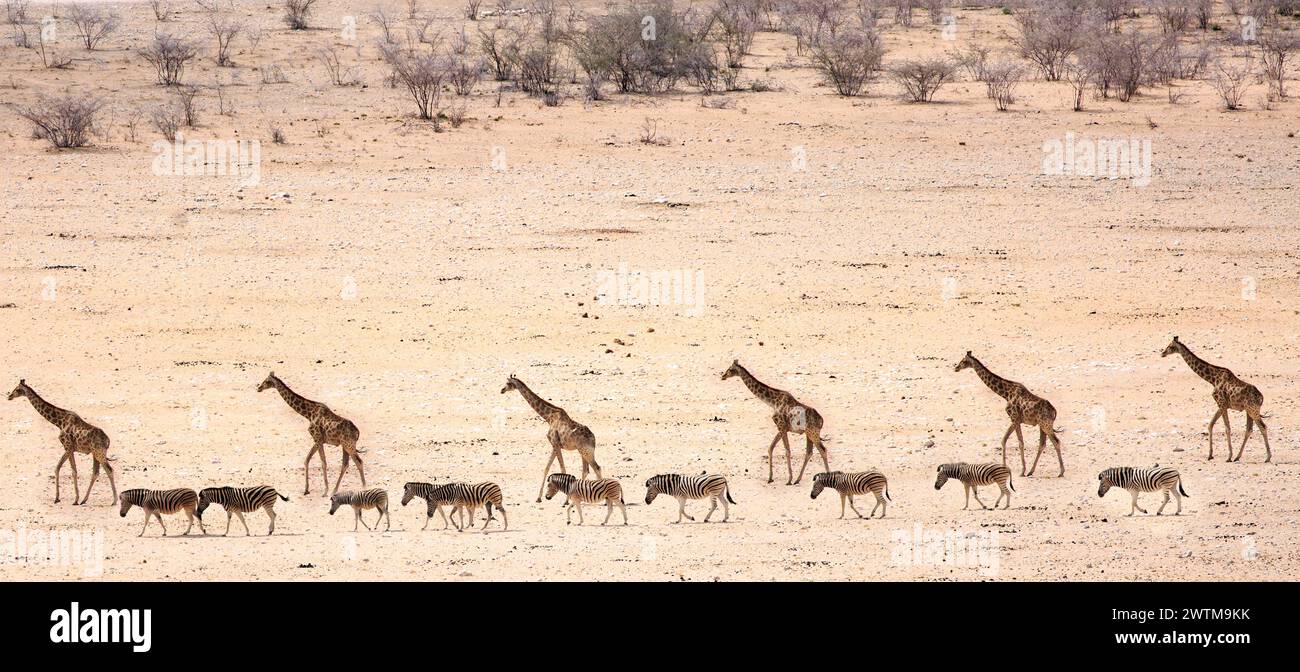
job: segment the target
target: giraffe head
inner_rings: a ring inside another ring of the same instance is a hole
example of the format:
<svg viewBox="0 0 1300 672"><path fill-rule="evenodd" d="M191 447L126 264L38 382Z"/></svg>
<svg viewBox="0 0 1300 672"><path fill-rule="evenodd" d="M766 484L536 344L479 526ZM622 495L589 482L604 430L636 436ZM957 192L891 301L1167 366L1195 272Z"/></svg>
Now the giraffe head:
<svg viewBox="0 0 1300 672"><path fill-rule="evenodd" d="M972 367L976 361L971 352L968 350L963 358L956 366L954 370L958 372L966 368Z"/></svg>
<svg viewBox="0 0 1300 672"><path fill-rule="evenodd" d="M510 391L519 389L521 382L512 373L507 379L505 386L502 388L501 393L504 394Z"/></svg>
<svg viewBox="0 0 1300 672"><path fill-rule="evenodd" d="M738 362L738 360L733 360L732 365L722 373L721 378L722 380L726 380L734 376L740 375L741 371L741 367Z"/></svg>
<svg viewBox="0 0 1300 672"><path fill-rule="evenodd" d="M1169 345L1162 351L1161 356L1164 357L1178 352L1181 344L1177 336L1174 336Z"/></svg>
<svg viewBox="0 0 1300 672"><path fill-rule="evenodd" d="M8 400L13 400L22 396L26 396L29 389L24 379L20 379L18 384L8 396Z"/></svg>
<svg viewBox="0 0 1300 672"><path fill-rule="evenodd" d="M257 391L260 392L275 387L276 383L280 382L278 378L273 372L269 372L267 377L263 382L259 384Z"/></svg>

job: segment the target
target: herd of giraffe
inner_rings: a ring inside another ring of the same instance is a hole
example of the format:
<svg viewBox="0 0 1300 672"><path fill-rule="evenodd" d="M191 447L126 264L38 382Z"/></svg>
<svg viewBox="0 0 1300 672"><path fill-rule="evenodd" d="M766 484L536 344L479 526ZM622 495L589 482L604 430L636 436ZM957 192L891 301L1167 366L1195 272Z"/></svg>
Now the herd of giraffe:
<svg viewBox="0 0 1300 672"><path fill-rule="evenodd" d="M816 448L826 471L814 477L813 499L826 486L841 492L841 518L846 498L851 507L853 494L874 493L881 508L888 496L886 479L876 471L847 474L831 471L823 435L824 421L822 415L787 392L761 382L736 360L722 374L723 381L738 376L753 395L771 408L776 434L768 446L769 483L774 482L773 455L778 440L784 444L789 485L798 485ZM1065 474L1062 446L1055 426L1057 411L1049 401L1029 391L1024 385L996 375L968 351L954 370L973 369L987 387L1007 401L1005 411L1011 424L1001 439L1002 464L971 465L960 463L940 465L936 490L950 477L961 481L970 496L981 485L997 484L1009 507L1012 488L1006 462L1007 442L1014 431L1019 443L1022 476L1032 476L1049 440L1057 454L1060 478ZM623 507L622 491L614 479L604 479L595 455L596 443L592 429L572 419L564 409L540 397L512 374L500 393L516 391L548 426L546 437L551 449L536 502L550 484L549 499L558 491L566 493L566 504L580 504L598 502ZM366 483L357 425L320 403L297 394L272 372L257 388L258 392L274 388L292 410L307 419L312 445L304 463L304 495L309 494L312 457L318 455L326 494L334 499L332 513L343 503L359 508L377 508L386 516L388 499L382 490L359 493L337 493L345 472L353 460L363 489ZM63 451L55 468L55 504L60 501L60 473L65 462L71 466L75 504L86 505L102 466L112 488L114 505L118 499L108 435L73 412L52 405L21 380L7 399L26 397L38 414L58 428ZM1223 421L1229 463L1240 460L1255 425L1259 427L1266 453L1264 462L1271 462L1271 450L1261 407L1264 399L1258 388L1240 379L1228 369L1199 359L1176 335L1161 355L1179 354L1195 373L1212 385L1216 409L1209 425L1209 459L1213 459L1213 435L1216 422ZM718 476L688 477L662 474L647 481L647 505L658 491L678 497L681 508L687 499L713 498L715 508L732 500L724 479ZM1137 509L1137 491L1164 490L1165 498L1186 496L1176 472L1118 467L1102 472L1100 496L1111 486L1127 488L1133 495L1133 509ZM179 503L163 512L198 508L199 515L218 489L212 487L195 498L192 491L170 491ZM1234 458L1228 411L1243 411L1246 415L1246 432ZM75 453L89 454L93 461L92 475L85 496L81 497ZM342 449L339 474L330 492L325 448L328 444ZM1038 451L1027 470L1022 426L1036 427L1039 432ZM805 435L805 456L797 476L793 470L789 433ZM581 479L566 475L564 451L576 451L582 462ZM145 494L164 492L134 490L124 494L124 499L140 506ZM257 491L250 501L274 503L273 489L268 494ZM489 496L500 508L500 490L493 484L479 484L497 489ZM404 505L411 497L412 487L426 484L408 484ZM436 500L423 494L429 503L431 518ZM596 481L586 484L589 472L594 472ZM153 510L146 506L146 527ZM558 460L559 475L549 471ZM686 513L679 507L679 522Z"/></svg>

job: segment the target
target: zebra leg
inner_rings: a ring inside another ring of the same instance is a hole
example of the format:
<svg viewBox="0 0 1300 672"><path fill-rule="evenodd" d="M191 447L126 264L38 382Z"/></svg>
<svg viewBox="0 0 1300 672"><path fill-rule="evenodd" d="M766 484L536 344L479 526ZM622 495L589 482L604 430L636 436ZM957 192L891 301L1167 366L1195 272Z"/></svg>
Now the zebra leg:
<svg viewBox="0 0 1300 672"><path fill-rule="evenodd" d="M539 504L542 500L542 496L550 471L551 466L554 462L560 451L559 447L554 447L544 471L543 481L540 487L536 501ZM563 465L562 456L561 459L561 465ZM561 470L563 473L563 466L561 466Z"/></svg>
<svg viewBox="0 0 1300 672"><path fill-rule="evenodd" d="M227 525L225 531L222 536L228 536L229 529L231 524L231 520L234 514L228 510L227 511L228 516Z"/></svg>
<svg viewBox="0 0 1300 672"><path fill-rule="evenodd" d="M264 507L268 515L269 519L268 537L273 534L275 527L276 515L273 509L273 504L269 504Z"/></svg>
<svg viewBox="0 0 1300 672"><path fill-rule="evenodd" d="M163 530L163 536L166 537L167 533L164 522L159 512L155 510L154 514Z"/></svg>
<svg viewBox="0 0 1300 672"><path fill-rule="evenodd" d="M188 536L193 526L193 514L192 509L186 508L185 510L187 517L189 523L187 529L182 536Z"/></svg>
<svg viewBox="0 0 1300 672"><path fill-rule="evenodd" d="M143 537L144 534L150 522L151 515L146 509L144 520L144 525L138 537Z"/></svg>
<svg viewBox="0 0 1300 672"><path fill-rule="evenodd" d="M676 523L680 523L683 517L687 518L693 522L694 518L690 516L685 513L685 499L678 496L679 506L679 517Z"/></svg>
<svg viewBox="0 0 1300 672"><path fill-rule="evenodd" d="M868 517L869 518L873 517L877 508L885 505L885 501L882 496L878 493L874 493L877 501L871 513ZM884 511L882 511L881 519L884 517Z"/></svg>
<svg viewBox="0 0 1300 672"><path fill-rule="evenodd" d="M506 510L498 504L498 508L501 513L503 521L503 531L508 531L508 519Z"/></svg>
<svg viewBox="0 0 1300 672"><path fill-rule="evenodd" d="M571 524L572 511L574 507L574 503L571 501L566 507L566 525Z"/></svg>
<svg viewBox="0 0 1300 672"><path fill-rule="evenodd" d="M251 536L251 532L248 527L246 521L245 517L242 512L236 512L236 516L241 520L241 525L243 525L246 531L246 536Z"/></svg>
<svg viewBox="0 0 1300 672"><path fill-rule="evenodd" d="M1208 430L1209 446L1209 453L1208 460L1213 460L1213 428L1220 417L1225 415L1225 410L1220 406L1216 411L1210 422Z"/></svg>
<svg viewBox="0 0 1300 672"><path fill-rule="evenodd" d="M860 519L865 518L856 508L853 496L851 494L848 498L848 502L850 507ZM874 508L872 513L874 514Z"/></svg>
<svg viewBox="0 0 1300 672"><path fill-rule="evenodd" d="M1002 502L1005 495L1007 502L1005 508L1009 508L1010 498L1010 492L1003 483L999 482L998 485L1000 492L998 499L996 500L993 508L996 510L998 508L998 504Z"/></svg>
<svg viewBox="0 0 1300 672"><path fill-rule="evenodd" d="M718 505L718 497L715 496L710 498L711 503L711 507L704 519L705 523L709 522L709 520L712 514L716 509Z"/></svg>
<svg viewBox="0 0 1300 672"><path fill-rule="evenodd" d="M582 506L583 502L579 501L575 503L577 510L579 518L579 526L585 525Z"/></svg>
<svg viewBox="0 0 1300 672"><path fill-rule="evenodd" d="M971 491L975 498L982 508L986 510L989 508L980 499L978 495L978 486L972 486ZM999 496L999 501L1001 499Z"/></svg>
<svg viewBox="0 0 1300 672"><path fill-rule="evenodd" d="M963 483L965 494L965 503L962 510L967 510L969 505L970 493L971 487L967 484Z"/></svg>
<svg viewBox="0 0 1300 672"><path fill-rule="evenodd" d="M1181 501L1182 497L1177 488L1181 486L1181 478L1170 491L1175 499L1177 508L1174 515L1181 515Z"/></svg>
<svg viewBox="0 0 1300 672"><path fill-rule="evenodd" d="M605 520L600 524L603 526L607 524L612 513L614 502L611 498L607 502L607 514Z"/></svg>
<svg viewBox="0 0 1300 672"><path fill-rule="evenodd" d="M1027 476L1033 476L1038 462L1046 446L1047 436L1046 432L1040 427L1040 439L1036 455L1029 469Z"/></svg>
<svg viewBox="0 0 1300 672"><path fill-rule="evenodd" d="M386 506L383 511L384 515L386 519L386 531L391 531L391 513Z"/></svg>
<svg viewBox="0 0 1300 672"><path fill-rule="evenodd" d="M1235 459L1230 457L1230 461L1240 461L1247 441L1253 430L1254 421L1248 412L1247 416L1245 434L1239 450Z"/></svg>
<svg viewBox="0 0 1300 672"><path fill-rule="evenodd" d="M339 473L334 486L333 491L329 493L331 495L336 494L344 474L345 473L351 459L349 453L345 450L342 454L342 461Z"/></svg>
<svg viewBox="0 0 1300 672"><path fill-rule="evenodd" d="M626 513L626 507L624 503L620 500L619 504L623 519L624 519L624 524L627 525L628 521Z"/></svg>
<svg viewBox="0 0 1300 672"><path fill-rule="evenodd" d="M774 449L781 437L781 433L779 432L773 439L769 446L768 456L769 466L769 477L768 482L769 484L774 481L773 474L773 459Z"/></svg>
<svg viewBox="0 0 1300 672"><path fill-rule="evenodd" d="M1170 500L1170 495L1169 490L1164 490L1164 497L1162 503L1158 509L1156 515L1158 516L1162 515L1162 510L1166 507Z"/></svg>
<svg viewBox="0 0 1300 672"><path fill-rule="evenodd" d="M727 492L725 489L722 494L718 496L718 500L721 504L723 508L724 512L724 517L722 522L728 522L729 518L729 505L726 499Z"/></svg>
<svg viewBox="0 0 1300 672"><path fill-rule="evenodd" d="M1138 492L1135 490L1130 491L1132 498L1132 507L1129 516L1134 515L1134 510L1139 511L1145 514L1148 513L1147 510L1140 508L1137 503L1138 501Z"/></svg>
<svg viewBox="0 0 1300 672"><path fill-rule="evenodd" d="M321 442L315 442L306 457L304 463L304 479L305 483L303 495L309 495L309 470L311 461L318 450L322 451L323 458L323 448ZM325 489L328 494L328 481L326 480Z"/></svg>
<svg viewBox="0 0 1300 672"><path fill-rule="evenodd" d="M839 518L841 521L844 517L845 513L845 506L847 499L847 495L840 493L841 503L841 514Z"/></svg>

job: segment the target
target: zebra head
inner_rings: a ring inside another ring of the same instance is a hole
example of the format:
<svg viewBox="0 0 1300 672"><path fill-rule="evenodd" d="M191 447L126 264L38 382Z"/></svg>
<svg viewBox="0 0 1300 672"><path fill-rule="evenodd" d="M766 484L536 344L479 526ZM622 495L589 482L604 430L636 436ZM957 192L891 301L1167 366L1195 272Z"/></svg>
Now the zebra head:
<svg viewBox="0 0 1300 672"><path fill-rule="evenodd" d="M337 493L332 496L331 501L330 515L334 515L340 506L344 504L350 503L353 493L349 491L347 492Z"/></svg>
<svg viewBox="0 0 1300 672"><path fill-rule="evenodd" d="M732 365L722 373L721 378L722 380L726 380L732 377L740 374L741 368L737 360L733 360Z"/></svg>
<svg viewBox="0 0 1300 672"><path fill-rule="evenodd" d="M26 384L24 379L20 379L18 384L8 396L8 400L13 400L21 396L26 396L27 390L29 389Z"/></svg>
<svg viewBox="0 0 1300 672"><path fill-rule="evenodd" d="M120 516L125 517L133 505L140 505L146 491L143 489L130 489L122 492L120 496L121 503Z"/></svg>
<svg viewBox="0 0 1300 672"><path fill-rule="evenodd" d="M1177 353L1181 344L1177 336L1173 336L1173 338L1169 345L1162 351L1161 356L1165 357L1171 354Z"/></svg>
<svg viewBox="0 0 1300 672"><path fill-rule="evenodd" d="M646 493L645 504L650 505L657 495L668 492L673 475L656 475L646 481L647 495Z"/></svg>
<svg viewBox="0 0 1300 672"><path fill-rule="evenodd" d="M571 485L576 479L572 474L558 473L549 475L547 479L547 485L545 497L548 500L552 499L556 493L562 491L567 493Z"/></svg>
<svg viewBox="0 0 1300 672"><path fill-rule="evenodd" d="M201 520L204 511L213 503L221 503L225 501L221 494L230 487L203 488L199 494L199 501L195 510L196 516Z"/></svg>
<svg viewBox="0 0 1300 672"><path fill-rule="evenodd" d="M949 477L948 471L944 468L949 465L940 465L937 470L938 476L935 485L935 489L938 490L945 484Z"/></svg>
<svg viewBox="0 0 1300 672"><path fill-rule="evenodd" d="M416 496L416 490L419 486L424 484L413 482L409 482L404 485L404 494L401 502L402 506L406 506L412 498Z"/></svg>
<svg viewBox="0 0 1300 672"><path fill-rule="evenodd" d="M830 475L830 472L816 474L813 479L813 488L811 492L811 499L816 499L828 484L827 482Z"/></svg>
<svg viewBox="0 0 1300 672"><path fill-rule="evenodd" d="M257 388L258 393L259 392L275 387L275 385L279 380L273 372L269 372L268 376L264 380Z"/></svg>
<svg viewBox="0 0 1300 672"><path fill-rule="evenodd" d="M1098 497L1104 497L1108 490L1116 484L1113 481L1113 469L1109 469L1099 473L1098 478L1100 483L1099 484Z"/></svg>
<svg viewBox="0 0 1300 672"><path fill-rule="evenodd" d="M970 351L967 351L963 359L959 361L954 370L957 372L961 371L974 365L975 359Z"/></svg>

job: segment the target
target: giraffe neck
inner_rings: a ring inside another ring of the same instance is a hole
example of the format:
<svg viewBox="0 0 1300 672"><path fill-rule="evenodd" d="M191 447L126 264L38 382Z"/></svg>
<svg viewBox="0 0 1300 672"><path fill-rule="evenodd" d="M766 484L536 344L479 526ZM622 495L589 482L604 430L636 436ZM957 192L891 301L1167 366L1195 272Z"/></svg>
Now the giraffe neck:
<svg viewBox="0 0 1300 672"><path fill-rule="evenodd" d="M778 390L760 381L747 371L743 366L737 365L741 379L754 396L766 403L775 406L776 399L780 396Z"/></svg>
<svg viewBox="0 0 1300 672"><path fill-rule="evenodd" d="M1178 351L1191 370L1205 380L1213 384L1217 384L1218 380L1214 374L1219 367L1215 367L1197 356L1193 353L1184 345L1180 341Z"/></svg>
<svg viewBox="0 0 1300 672"><path fill-rule="evenodd" d="M57 407L44 400L32 388L27 388L25 395L36 411L45 419L54 425L62 428L71 414L71 413L63 409Z"/></svg>
<svg viewBox="0 0 1300 672"><path fill-rule="evenodd" d="M559 407L546 401L532 391L523 382L516 379L516 387L525 400L541 418L549 422L559 413L563 412Z"/></svg>
<svg viewBox="0 0 1300 672"><path fill-rule="evenodd" d="M1008 398L1010 387L1009 381L993 373L978 360L972 357L973 365L977 374L987 387L1003 398Z"/></svg>
<svg viewBox="0 0 1300 672"><path fill-rule="evenodd" d="M304 417L311 419L314 408L317 404L294 392L285 384L277 379L275 382L275 387L290 408Z"/></svg>

